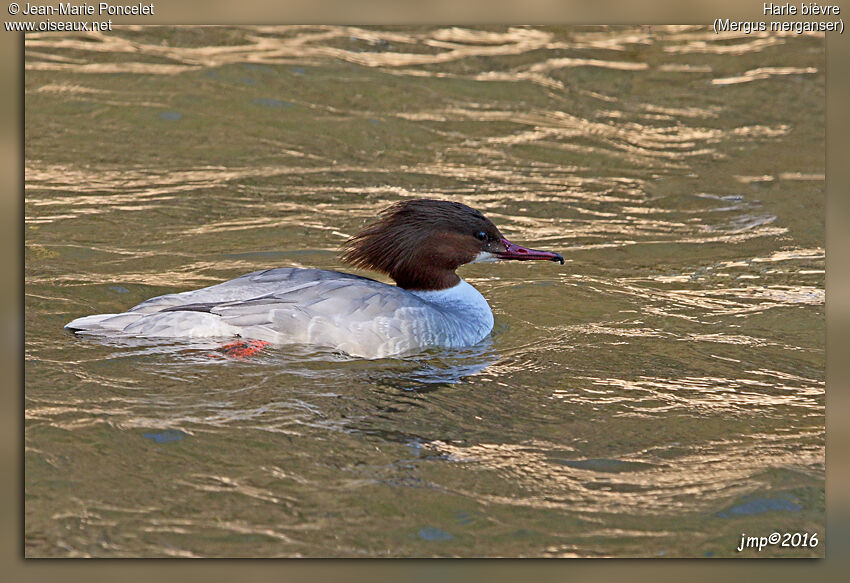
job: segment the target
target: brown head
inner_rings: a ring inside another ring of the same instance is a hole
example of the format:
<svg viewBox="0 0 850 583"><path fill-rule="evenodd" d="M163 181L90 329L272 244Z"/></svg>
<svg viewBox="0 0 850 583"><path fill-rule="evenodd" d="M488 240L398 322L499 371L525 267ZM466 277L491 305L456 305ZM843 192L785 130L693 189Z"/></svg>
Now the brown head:
<svg viewBox="0 0 850 583"><path fill-rule="evenodd" d="M426 199L411 199L394 204L381 212L377 221L349 240L344 246L342 260L356 266L388 274L401 288L413 290L439 290L455 286L460 279L454 271L462 265L478 261L501 260L543 260L564 262L563 257L556 253L528 249L511 243L504 238L494 224L477 210L456 202Z"/></svg>

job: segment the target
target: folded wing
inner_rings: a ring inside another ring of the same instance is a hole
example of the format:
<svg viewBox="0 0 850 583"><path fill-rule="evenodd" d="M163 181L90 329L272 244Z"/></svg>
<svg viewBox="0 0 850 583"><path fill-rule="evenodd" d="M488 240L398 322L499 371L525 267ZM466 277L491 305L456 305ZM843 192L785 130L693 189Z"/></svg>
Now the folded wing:
<svg viewBox="0 0 850 583"><path fill-rule="evenodd" d="M455 319L448 317L439 307L397 287L354 275L322 270L281 268L256 272L213 286L193 291L156 297L141 303L123 314L91 316L73 321L66 328L93 334L121 334L150 337L227 337L238 336L282 344L310 344L340 350L354 356L378 358L444 343L444 337L453 333Z"/></svg>

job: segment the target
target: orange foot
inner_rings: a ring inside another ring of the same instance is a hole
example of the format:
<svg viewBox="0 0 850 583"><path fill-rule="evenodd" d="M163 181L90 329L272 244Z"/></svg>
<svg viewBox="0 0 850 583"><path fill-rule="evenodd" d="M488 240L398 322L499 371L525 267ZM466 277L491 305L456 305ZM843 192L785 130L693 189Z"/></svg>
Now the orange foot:
<svg viewBox="0 0 850 583"><path fill-rule="evenodd" d="M251 356L259 352L270 343L260 340L248 340L246 341L235 341L231 343L223 345L219 350L223 353L223 356L218 354L213 353L208 356L213 357L227 357L241 359Z"/></svg>

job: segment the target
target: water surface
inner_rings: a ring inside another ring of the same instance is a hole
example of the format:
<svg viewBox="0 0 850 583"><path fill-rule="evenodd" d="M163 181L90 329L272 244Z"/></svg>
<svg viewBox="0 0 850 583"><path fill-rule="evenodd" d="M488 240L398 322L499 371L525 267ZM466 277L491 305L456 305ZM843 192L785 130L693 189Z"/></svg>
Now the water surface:
<svg viewBox="0 0 850 583"><path fill-rule="evenodd" d="M263 27L123 27L111 34L28 34L26 46L26 526L26 556L313 556L736 556L741 533L816 532L824 541L824 52L822 35L716 35L703 27L391 28ZM215 345L99 342L69 336L61 327L76 316L123 310L153 295L197 288L270 266L341 268L335 249L390 202L423 196L456 200L483 210L512 241L564 253L568 264L469 265L460 272L488 298L497 319L493 338L465 351L437 351L402 359L366 361L300 347L273 348L245 360L213 358ZM813 549L767 548L744 556L823 556L823 544Z"/></svg>

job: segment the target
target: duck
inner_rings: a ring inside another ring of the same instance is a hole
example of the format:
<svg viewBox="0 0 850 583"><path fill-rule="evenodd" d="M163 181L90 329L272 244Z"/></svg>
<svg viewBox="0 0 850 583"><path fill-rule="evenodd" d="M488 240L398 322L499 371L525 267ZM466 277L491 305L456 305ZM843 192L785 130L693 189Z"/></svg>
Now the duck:
<svg viewBox="0 0 850 583"><path fill-rule="evenodd" d="M532 249L509 242L489 219L476 209L455 201L416 198L394 203L379 213L376 220L351 238L343 245L341 259L345 264L387 275L396 285L349 273L321 269L280 267L251 272L231 280L200 289L158 296L147 300L122 313L89 315L75 319L64 326L73 334L100 337L186 340L199 339L234 339L279 345L299 344L341 352L355 358L376 359L401 356L434 348L457 349L473 346L492 334L495 316L484 296L455 272L463 265L504 261L547 261L565 263L562 254Z"/></svg>

